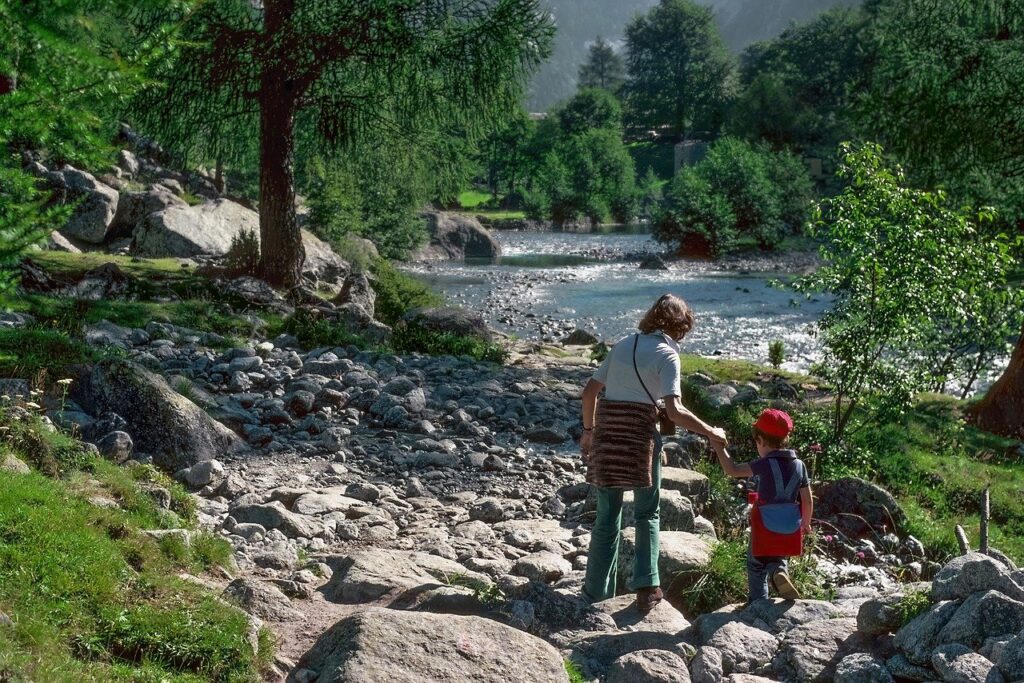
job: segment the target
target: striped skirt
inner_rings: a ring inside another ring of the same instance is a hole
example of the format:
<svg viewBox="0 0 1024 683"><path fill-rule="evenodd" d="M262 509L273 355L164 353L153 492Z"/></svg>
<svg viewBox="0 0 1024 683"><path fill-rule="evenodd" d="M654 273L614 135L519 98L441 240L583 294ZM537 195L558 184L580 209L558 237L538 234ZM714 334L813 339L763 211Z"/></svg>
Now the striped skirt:
<svg viewBox="0 0 1024 683"><path fill-rule="evenodd" d="M592 485L607 488L633 489L650 487L652 483L652 460L655 444L655 432L657 428L657 410L653 404L600 400L597 407L593 438L593 445L587 464L586 480Z"/></svg>

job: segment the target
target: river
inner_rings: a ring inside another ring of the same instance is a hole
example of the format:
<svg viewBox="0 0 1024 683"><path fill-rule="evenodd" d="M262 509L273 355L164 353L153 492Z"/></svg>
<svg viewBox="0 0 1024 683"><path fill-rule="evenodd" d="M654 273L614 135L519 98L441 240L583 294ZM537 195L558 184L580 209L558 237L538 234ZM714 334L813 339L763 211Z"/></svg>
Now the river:
<svg viewBox="0 0 1024 683"><path fill-rule="evenodd" d="M493 233L502 246L503 256L496 264L453 261L412 264L408 268L453 302L481 313L494 328L527 340L557 341L577 327L592 331L602 340L613 341L633 331L644 311L662 294L670 291L684 298L696 312L696 326L683 342L685 352L766 363L770 340L783 340L786 351L785 370L806 371L820 356L818 344L810 329L829 305L827 296L807 299L774 283L792 276L788 273L754 269L774 266L763 261L748 268L740 260L721 264L688 261L672 263L667 271L638 269L639 255L661 251L649 235L635 229L599 234L516 232L500 231Z"/></svg>

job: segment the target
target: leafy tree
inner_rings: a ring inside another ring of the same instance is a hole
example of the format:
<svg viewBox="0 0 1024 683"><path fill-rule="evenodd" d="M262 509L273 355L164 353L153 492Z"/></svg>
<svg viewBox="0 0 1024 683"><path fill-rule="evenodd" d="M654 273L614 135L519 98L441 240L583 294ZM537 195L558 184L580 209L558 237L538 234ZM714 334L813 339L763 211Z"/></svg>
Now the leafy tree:
<svg viewBox="0 0 1024 683"><path fill-rule="evenodd" d="M633 161L622 143L618 131L597 128L561 138L546 157L539 171L534 191L530 196L529 207L532 214L547 217L560 224L585 220L594 224L604 222L610 218L627 223L635 214L637 193Z"/></svg>
<svg viewBox="0 0 1024 683"><path fill-rule="evenodd" d="M309 224L316 234L332 244L342 243L347 236L364 237L374 242L383 257L403 259L426 239L426 233L423 221L416 213L429 195L428 165L422 159L405 148L391 145L359 145L355 154L312 159L308 166L308 186Z"/></svg>
<svg viewBox="0 0 1024 683"><path fill-rule="evenodd" d="M821 370L835 390L832 425L835 441L840 442L858 409L864 408L871 417L898 415L908 407L913 396L936 379L928 348L938 337L935 327L966 313L980 311L979 294L988 288L1006 288L1008 276L1014 266L1007 238L984 238L978 224L991 218L989 213L950 208L945 194L909 188L901 168L888 165L878 145L868 144L858 147L845 144L840 172L849 184L841 195L822 204L816 229L828 242L821 252L826 262L817 272L796 284L799 291L831 293L835 298L832 309L819 321L818 328L825 348Z"/></svg>
<svg viewBox="0 0 1024 683"><path fill-rule="evenodd" d="M707 179L694 167L682 168L673 180L666 198L666 207L654 227L653 234L658 241L671 245L677 253L695 256L718 257L733 250L737 242L736 219L730 203L723 193L715 191Z"/></svg>
<svg viewBox="0 0 1024 683"><path fill-rule="evenodd" d="M775 152L734 137L723 137L712 144L705 159L694 167L682 170L670 187L665 212L655 236L672 245L681 253L715 257L734 251L742 237L753 239L762 249L774 249L788 231L797 232L805 221L813 198L811 182L800 160L785 152Z"/></svg>
<svg viewBox="0 0 1024 683"><path fill-rule="evenodd" d="M613 93L618 91L625 79L625 65L622 58L602 37L598 37L595 42L590 45L587 59L580 67L578 77L578 85L579 89L596 88L603 89Z"/></svg>
<svg viewBox="0 0 1024 683"><path fill-rule="evenodd" d="M788 28L775 39L751 45L742 55L740 65L741 92L732 105L728 128L734 134L757 140L764 140L776 148L794 147L801 151L831 156L839 142L852 136L849 113L850 89L860 80L865 69L861 36L865 21L862 10L840 7L825 12L811 21Z"/></svg>
<svg viewBox="0 0 1024 683"><path fill-rule="evenodd" d="M656 129L666 125L681 139L692 133L703 131L714 133L721 125L724 109L734 90L734 61L724 45L715 25L712 10L689 0L660 0L659 4L644 15L637 16L626 29L628 79L623 88L630 125Z"/></svg>
<svg viewBox="0 0 1024 683"><path fill-rule="evenodd" d="M525 75L546 53L552 28L536 0L376 0L364 2L315 0L265 0L257 5L244 0L211 0L189 17L188 34L191 41L165 69L167 87L156 89L140 108L140 116L161 139L176 139L209 152L220 151L221 122L230 122L228 132L258 130L260 189L261 275L273 284L288 286L298 283L304 256L294 210L295 190L294 155L297 129L311 131L325 149L354 150L354 144L384 133L402 132L410 140L420 140L423 132L455 127L470 136L480 135L486 122L511 108L521 94Z"/></svg>
<svg viewBox="0 0 1024 683"><path fill-rule="evenodd" d="M660 208L663 200L663 191L662 187L664 183L657 175L651 167L648 167L645 173L638 183L638 192L639 204L638 209L640 217L651 218L655 216Z"/></svg>
<svg viewBox="0 0 1024 683"><path fill-rule="evenodd" d="M876 137L907 166L915 181L926 187L945 187L957 200L974 205L987 204L997 207L1002 218L1024 226L1024 71L1024 4L1019 0L988 0L976 2L955 2L951 0L885 0L868 3L871 23L866 49L873 66L867 76L866 93L858 100L856 113L863 130Z"/></svg>
<svg viewBox="0 0 1024 683"><path fill-rule="evenodd" d="M537 127L524 109L518 108L509 120L485 137L479 145L479 163L483 171L485 183L496 201L501 195L514 196L523 191L535 164L531 158L530 143Z"/></svg>
<svg viewBox="0 0 1024 683"><path fill-rule="evenodd" d="M605 90L591 88L580 91L555 113L561 127L563 134L571 136L592 129L605 129L621 132L622 120L621 106L616 98Z"/></svg>

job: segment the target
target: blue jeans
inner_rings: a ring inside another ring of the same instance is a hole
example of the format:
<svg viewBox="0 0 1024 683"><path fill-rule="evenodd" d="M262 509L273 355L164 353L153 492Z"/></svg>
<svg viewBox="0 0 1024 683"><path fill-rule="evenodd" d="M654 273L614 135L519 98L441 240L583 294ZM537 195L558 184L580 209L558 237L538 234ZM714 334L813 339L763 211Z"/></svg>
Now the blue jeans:
<svg viewBox="0 0 1024 683"><path fill-rule="evenodd" d="M769 597L768 578L778 572L787 570L787 557L756 557L752 555L751 548L748 544L747 569L749 600L751 602Z"/></svg>
<svg viewBox="0 0 1024 683"><path fill-rule="evenodd" d="M586 573L583 591L591 601L600 601L614 597L616 593L619 543L621 534L623 490L599 487L597 491L597 515L591 536ZM634 591L644 587L656 587L660 585L658 566L659 553L661 464L662 438L657 433L652 461L652 486L634 490L635 541L632 578L627 589Z"/></svg>

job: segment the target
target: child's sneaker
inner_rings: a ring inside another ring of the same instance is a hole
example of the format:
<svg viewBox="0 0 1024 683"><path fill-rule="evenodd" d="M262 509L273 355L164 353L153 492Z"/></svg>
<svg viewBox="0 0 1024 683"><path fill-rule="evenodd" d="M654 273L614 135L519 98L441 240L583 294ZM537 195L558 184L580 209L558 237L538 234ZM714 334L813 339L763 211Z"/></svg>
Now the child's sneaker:
<svg viewBox="0 0 1024 683"><path fill-rule="evenodd" d="M800 595L797 589L786 572L782 571L778 571L771 576L771 583L778 595L785 600L796 600L800 599Z"/></svg>

